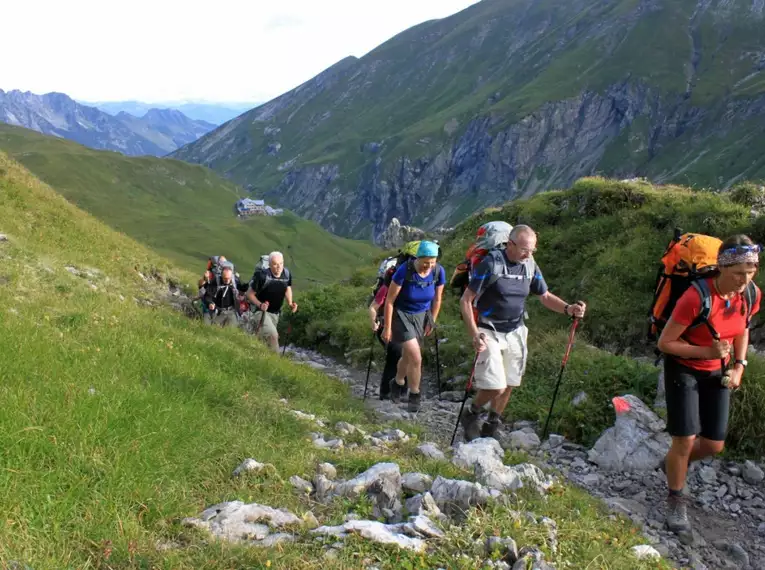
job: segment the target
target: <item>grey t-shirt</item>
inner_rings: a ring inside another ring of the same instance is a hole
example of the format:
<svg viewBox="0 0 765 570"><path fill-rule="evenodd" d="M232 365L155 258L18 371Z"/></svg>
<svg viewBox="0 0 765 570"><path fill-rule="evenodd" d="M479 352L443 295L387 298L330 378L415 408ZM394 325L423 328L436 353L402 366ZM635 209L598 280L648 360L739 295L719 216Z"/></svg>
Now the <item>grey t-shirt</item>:
<svg viewBox="0 0 765 570"><path fill-rule="evenodd" d="M523 324L526 299L530 293L541 295L547 293L548 287L538 266L532 261L524 262L510 262L504 251L488 253L479 264L472 269L470 282L468 286L478 297L477 306L478 325L503 333L511 332ZM533 271L527 271L526 263L533 264ZM489 284L492 275L499 277L493 284Z"/></svg>

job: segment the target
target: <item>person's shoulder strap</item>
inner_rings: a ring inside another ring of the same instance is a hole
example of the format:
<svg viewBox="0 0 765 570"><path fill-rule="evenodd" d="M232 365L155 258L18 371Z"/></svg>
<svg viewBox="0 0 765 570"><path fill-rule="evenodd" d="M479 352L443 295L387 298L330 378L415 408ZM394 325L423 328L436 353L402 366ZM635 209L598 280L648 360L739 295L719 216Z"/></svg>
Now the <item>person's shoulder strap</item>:
<svg viewBox="0 0 765 570"><path fill-rule="evenodd" d="M484 289L485 290L492 286L504 275L508 273L507 263L503 252L499 249L493 249L486 254L485 259L488 258L492 264L491 268L492 272Z"/></svg>
<svg viewBox="0 0 765 570"><path fill-rule="evenodd" d="M700 308L697 316L688 328L692 328L701 324L705 324L714 338L720 338L717 332L709 321L709 317L711 313L712 298L710 289L706 279L697 279L690 284L697 292L700 298Z"/></svg>
<svg viewBox="0 0 765 570"><path fill-rule="evenodd" d="M753 308L757 300L758 293L758 289L754 281L750 281L746 288L744 292L744 298L746 305L746 324L747 328L749 327Z"/></svg>

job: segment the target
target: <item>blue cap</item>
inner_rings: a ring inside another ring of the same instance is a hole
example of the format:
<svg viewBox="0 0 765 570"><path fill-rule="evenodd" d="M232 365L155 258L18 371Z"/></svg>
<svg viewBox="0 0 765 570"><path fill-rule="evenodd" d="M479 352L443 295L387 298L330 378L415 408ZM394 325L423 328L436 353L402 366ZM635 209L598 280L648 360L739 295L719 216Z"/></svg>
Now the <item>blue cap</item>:
<svg viewBox="0 0 765 570"><path fill-rule="evenodd" d="M431 241L421 241L417 251L416 257L438 257L439 249L437 244Z"/></svg>

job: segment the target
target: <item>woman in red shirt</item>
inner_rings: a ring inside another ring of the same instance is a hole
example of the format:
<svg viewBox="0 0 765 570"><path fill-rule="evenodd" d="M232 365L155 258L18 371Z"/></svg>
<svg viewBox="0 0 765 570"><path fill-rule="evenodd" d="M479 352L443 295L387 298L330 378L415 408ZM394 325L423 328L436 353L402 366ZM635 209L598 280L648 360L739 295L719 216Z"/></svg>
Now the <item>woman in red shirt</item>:
<svg viewBox="0 0 765 570"><path fill-rule="evenodd" d="M747 364L746 357L749 339L748 318L759 310L761 293L757 287L750 312L743 294L758 270L760 246L744 235L736 235L725 240L719 249L717 262L719 274L705 279L712 299L708 322L718 335L716 339L706 324L690 327L701 310L701 296L694 287L689 287L679 299L658 342L658 347L665 355L665 378L667 413L667 429L672 438L672 445L661 466L666 474L669 489L667 527L674 532L690 532L684 489L689 462L719 453L723 450L729 415L730 390L739 388Z"/></svg>

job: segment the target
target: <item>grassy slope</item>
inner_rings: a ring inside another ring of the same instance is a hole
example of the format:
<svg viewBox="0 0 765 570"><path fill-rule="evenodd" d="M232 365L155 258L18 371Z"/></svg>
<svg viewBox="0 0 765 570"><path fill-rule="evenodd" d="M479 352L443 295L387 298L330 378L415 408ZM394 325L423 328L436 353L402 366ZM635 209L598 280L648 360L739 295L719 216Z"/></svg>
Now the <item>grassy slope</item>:
<svg viewBox="0 0 765 570"><path fill-rule="evenodd" d="M567 368L551 430L589 444L613 421L612 396L633 392L652 402L655 395L656 369L645 362L599 350L595 345L616 353L651 354L644 341L657 265L676 224L686 230L723 236L743 231L762 243L765 239L765 218L749 219L749 207L735 202L736 193L722 195L676 187L659 187L589 178L578 181L571 190L544 193L528 200L518 200L473 216L444 241L444 266L450 276L482 222L497 219L532 225L539 233L537 260L552 291L570 301L583 298L588 304L588 315L577 332L578 340ZM361 349L356 356L362 361L369 333L364 305L374 278L374 268L357 273L347 286L313 291L296 317L301 342L330 348L333 344L345 350ZM567 338L566 319L529 302L530 359L526 382L513 396L507 411L511 418L545 419ZM758 411L765 405L765 363L753 356L742 391L734 399L728 446L737 453L765 454L765 443L756 435L765 429ZM469 374L470 350L458 312L458 298L447 291L440 334L449 339L440 349L441 362L447 367L443 378ZM567 404L582 389L590 395L587 403L576 409ZM328 326L326 314L340 314ZM433 367L432 344L426 366Z"/></svg>
<svg viewBox="0 0 765 570"><path fill-rule="evenodd" d="M0 125L0 148L19 161L71 201L116 229L155 249L189 270L200 271L209 255L224 254L235 263L243 278L249 278L260 255L275 250L283 251L299 285L312 280L327 282L348 274L359 260L366 258L375 250L370 244L334 237L315 223L305 221L290 213L275 217L260 217L241 222L233 215L233 204L244 193L239 187L222 179L211 170L177 161L153 158L131 158L115 153L88 149L77 144L16 127Z"/></svg>
<svg viewBox="0 0 765 570"><path fill-rule="evenodd" d="M338 524L349 508L365 515L369 504L338 502L324 507L293 494L287 481L292 474L310 476L319 460L335 462L342 477L351 475L382 459L366 450L333 452L313 449L306 441L314 426L297 421L276 400L287 397L294 408L321 415L331 423L344 419L369 428L359 402L350 398L346 386L313 370L270 354L262 345L240 332L206 328L167 309L138 307L131 298L151 293L135 269L187 280L192 275L172 270L165 260L71 205L0 151L0 230L10 238L0 244L0 369L4 370L0 391L0 446L3 450L0 479L0 560L5 566L15 560L34 568L230 568L255 567L336 569L356 567L367 557L383 568L448 567L477 568L485 557L482 547L472 551L473 539L498 533L511 534L521 544L544 544L544 531L524 520L515 522L506 508L494 507L473 515L427 557L354 541L334 561L323 558L321 544L313 540L277 549L233 547L209 542L203 534L183 528L178 521L220 501L238 499L286 507L300 514L312 509L322 523ZM656 563L635 563L627 549L641 540L625 522L614 522L583 493L561 487L550 501L519 493L510 506L551 516L559 523L560 552L554 562L576 568L656 568ZM465 476L450 465L415 457L411 444L388 455L404 469ZM241 460L251 456L274 465L278 474L231 480L231 471ZM95 289L63 267L97 268L102 272L91 279ZM459 559L456 549L469 555Z"/></svg>

